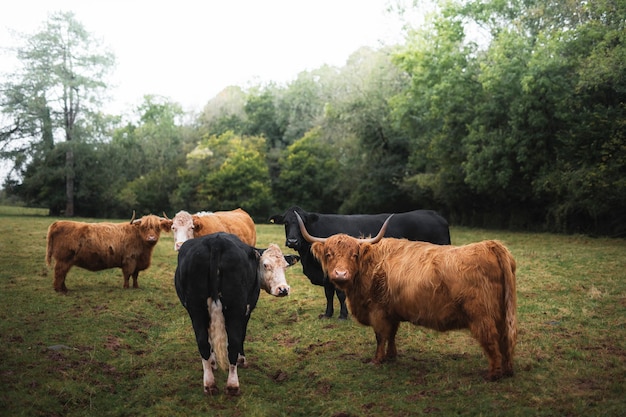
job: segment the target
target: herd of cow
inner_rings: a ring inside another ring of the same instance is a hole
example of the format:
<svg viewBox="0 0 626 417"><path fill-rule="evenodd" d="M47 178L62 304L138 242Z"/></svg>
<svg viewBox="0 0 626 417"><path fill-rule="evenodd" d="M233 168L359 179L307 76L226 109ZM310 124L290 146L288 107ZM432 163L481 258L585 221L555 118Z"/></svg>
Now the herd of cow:
<svg viewBox="0 0 626 417"><path fill-rule="evenodd" d="M131 275L135 289L139 272L149 268L153 251L162 231L173 232L178 259L174 280L177 295L190 316L203 366L203 384L205 393L214 394L218 392L213 372L216 368L229 369L225 392L234 396L240 394L237 367L247 365L243 347L250 316L257 303L261 289L276 297L289 296L290 288L285 279L286 268L300 261L305 274L313 284L323 286L327 302L325 313L319 317L332 317L335 294L340 302L340 320L348 317L346 298L353 316L359 323L374 328L377 344L373 364L397 357L395 338L400 323L405 321L439 331L468 329L484 350L489 362L487 379L492 380L513 375L513 357L517 334L515 261L507 248L497 241L492 240L461 246L451 246L448 222L434 211L422 210L393 214L363 215L345 215L310 213L294 206L283 213L272 216L269 221L285 226L286 246L297 251L298 255L284 255L278 245L272 244L266 249L256 248L256 231L254 221L244 210L196 213L180 212L173 218L147 215L126 223L88 223L69 221L56 221L48 228L46 258L48 265L55 259L53 287L57 292L67 293L65 278L71 267L76 266L92 271L120 267L127 289Z"/></svg>

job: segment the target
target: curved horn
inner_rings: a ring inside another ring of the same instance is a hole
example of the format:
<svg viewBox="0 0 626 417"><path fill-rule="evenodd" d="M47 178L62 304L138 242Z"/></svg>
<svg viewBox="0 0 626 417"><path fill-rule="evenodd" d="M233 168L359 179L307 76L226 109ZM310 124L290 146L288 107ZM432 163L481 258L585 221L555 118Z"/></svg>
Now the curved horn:
<svg viewBox="0 0 626 417"><path fill-rule="evenodd" d="M133 210L132 219L131 217L130 224L133 224L134 219L135 221L135 217L136 215L135 210Z"/></svg>
<svg viewBox="0 0 626 417"><path fill-rule="evenodd" d="M380 230L376 236L372 238L361 239L357 239L359 243L369 243L373 244L379 242L383 237L386 231L388 224L390 220L393 216L395 214L391 214L385 221L382 226Z"/></svg>
<svg viewBox="0 0 626 417"><path fill-rule="evenodd" d="M165 211L163 211L163 215L165 219L170 220L168 216L166 215Z"/></svg>
<svg viewBox="0 0 626 417"><path fill-rule="evenodd" d="M295 214L300 227L300 230L303 236L307 242L311 243L318 242L322 243L326 241L328 239L326 238L322 238L311 236L306 229L304 225L303 221L298 213L294 211Z"/></svg>

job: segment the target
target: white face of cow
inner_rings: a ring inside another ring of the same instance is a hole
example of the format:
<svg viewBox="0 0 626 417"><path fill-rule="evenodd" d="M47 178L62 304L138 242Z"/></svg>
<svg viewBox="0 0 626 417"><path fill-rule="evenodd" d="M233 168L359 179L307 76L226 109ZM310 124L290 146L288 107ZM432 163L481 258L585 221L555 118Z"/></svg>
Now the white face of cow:
<svg viewBox="0 0 626 417"><path fill-rule="evenodd" d="M173 233L174 237L174 248L177 252L184 242L190 239L194 238L194 229L193 218L188 212L184 211L179 211L176 215L173 220L171 229Z"/></svg>
<svg viewBox="0 0 626 417"><path fill-rule="evenodd" d="M288 263L279 247L275 244L271 244L263 253L259 261L258 274L261 280L261 286L267 293L277 297L281 297L289 295L290 287L286 282L285 273L286 268L292 265Z"/></svg>

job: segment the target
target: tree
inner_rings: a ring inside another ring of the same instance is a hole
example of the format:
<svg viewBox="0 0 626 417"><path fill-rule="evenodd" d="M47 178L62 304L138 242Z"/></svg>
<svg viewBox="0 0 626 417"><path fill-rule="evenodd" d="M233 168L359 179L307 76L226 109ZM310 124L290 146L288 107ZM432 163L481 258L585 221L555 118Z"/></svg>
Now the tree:
<svg viewBox="0 0 626 417"><path fill-rule="evenodd" d="M134 209L144 213L159 213L172 208L172 197L179 185L177 171L185 162L185 146L194 140L193 133L191 139L186 137L188 131L182 124L183 111L179 104L170 102L167 98L147 94L136 110L140 121L136 124L130 124L115 132L111 145L116 151L120 158L114 163L118 164L118 176L125 178L125 183L120 186L121 190L117 198L119 204L127 210Z"/></svg>
<svg viewBox="0 0 626 417"><path fill-rule="evenodd" d="M109 52L103 50L97 40L86 31L71 12L60 12L51 15L41 31L25 38L24 45L16 50L21 67L2 84L2 112L9 123L1 128L0 136L2 153L0 157L12 159L16 169L23 173L25 168L46 170L46 165L39 165L60 141L66 141L64 169L49 172L55 175L63 174L65 185L65 216L75 215L75 162L74 143L94 141L86 134L91 130L89 125L97 120L94 116L100 103L100 97L106 86L103 79L114 63L114 56ZM40 177L44 178L49 175L43 173Z"/></svg>
<svg viewBox="0 0 626 417"><path fill-rule="evenodd" d="M276 200L282 208L300 204L305 210L327 213L336 212L341 204L341 200L336 192L337 180L340 176L339 163L335 157L337 151L331 144L324 142L318 128L310 131L283 151L279 160L280 174L274 185Z"/></svg>

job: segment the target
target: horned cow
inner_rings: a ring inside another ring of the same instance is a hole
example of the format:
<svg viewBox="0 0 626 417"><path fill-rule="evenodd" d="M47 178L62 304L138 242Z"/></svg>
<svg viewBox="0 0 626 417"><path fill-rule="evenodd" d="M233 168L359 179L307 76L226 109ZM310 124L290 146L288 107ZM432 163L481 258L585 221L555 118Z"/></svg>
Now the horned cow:
<svg viewBox="0 0 626 417"><path fill-rule="evenodd" d="M488 380L494 380L513 374L513 358L517 332L516 305L516 263L508 249L498 241L490 240L463 246L444 246L393 238L383 238L389 219L384 224L375 238L359 239L343 234L322 238L310 235L298 215L299 225L304 238L312 244L311 250L332 283L346 292L351 312L361 324L373 327L377 342L377 350L372 362L377 363L397 357L395 338L400 323L405 321L439 331L469 329L474 338L478 340L489 360Z"/></svg>
<svg viewBox="0 0 626 417"><path fill-rule="evenodd" d="M376 234L389 214L358 214L352 215L324 214L305 211L299 207L295 206L287 210L282 214L276 214L269 218L270 222L278 224L284 224L286 237L286 246L297 250L301 258L303 271L312 284L323 286L327 302L325 311L319 318L332 317L334 313L333 299L336 294L340 307L339 319L347 319L348 312L345 302L346 297L344 292L337 288L326 278L318 261L311 255L310 245L301 234L295 214L299 215L309 232L316 236L326 237L339 233L344 233L355 237L370 236ZM447 245L451 244L448 222L433 210L414 210L407 212L394 214L393 220L389 225L386 232L386 237L406 238L410 240L429 242L442 245Z"/></svg>
<svg viewBox="0 0 626 417"><path fill-rule="evenodd" d="M55 259L53 287L55 291L66 293L67 289L65 282L67 273L74 265L92 271L96 271L118 267L122 269L124 281L124 288L129 288L129 279L132 275L134 288L138 287L137 281L139 272L149 267L153 250L159 239L161 230L166 230L166 220L154 215L148 215L135 220L135 213L129 223L90 223L60 220L53 223L49 226L47 234L47 242L46 261L49 266Z"/></svg>

